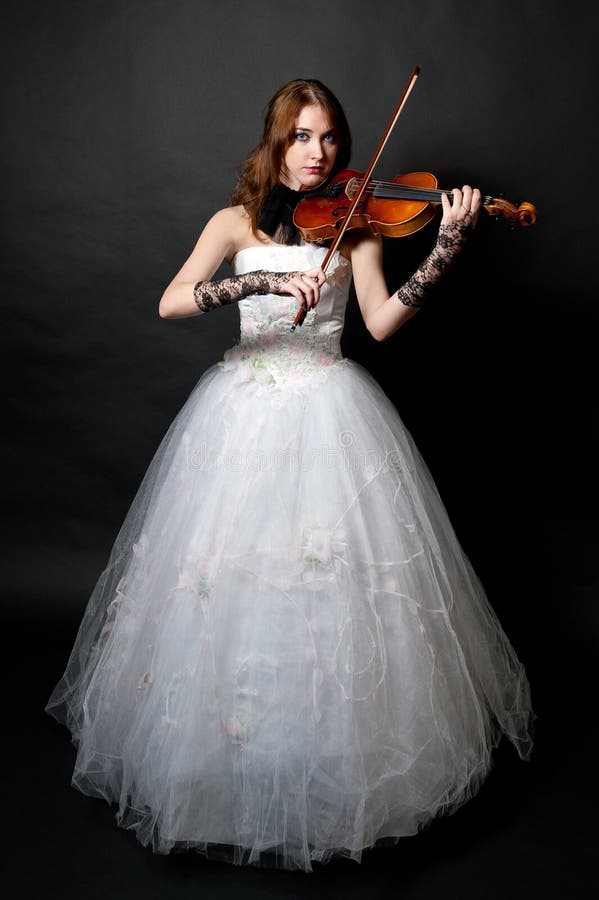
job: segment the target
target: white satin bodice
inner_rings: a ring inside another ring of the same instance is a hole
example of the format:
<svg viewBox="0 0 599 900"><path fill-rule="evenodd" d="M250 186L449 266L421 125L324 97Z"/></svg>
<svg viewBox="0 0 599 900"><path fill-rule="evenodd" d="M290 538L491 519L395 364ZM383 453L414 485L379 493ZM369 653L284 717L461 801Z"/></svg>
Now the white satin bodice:
<svg viewBox="0 0 599 900"><path fill-rule="evenodd" d="M268 336L268 346L274 338L292 337L294 344L317 345L322 349L328 348L332 352L338 348L343 327L351 273L350 263L339 254L335 252L330 268L331 273L321 291L320 301L316 308L308 313L302 326L291 334L290 329L299 307L295 298L276 295L256 296L249 297L239 303L242 341L254 341L258 338ZM309 269L320 265L326 254L325 248L315 245L305 244L297 246L276 245L254 246L243 249L236 254L233 261L235 274L242 274L260 269L279 272Z"/></svg>
<svg viewBox="0 0 599 900"><path fill-rule="evenodd" d="M252 380L268 391L277 403L291 388L304 396L306 388L327 378L332 370L345 362L340 347L351 278L351 267L347 259L336 253L332 257L329 277L322 287L318 306L307 313L302 326L291 331L298 309L298 302L293 296L269 295L252 295L239 302L240 320L240 341L225 356L221 365L227 370L234 370L243 381ZM326 248L311 244L290 246L273 245L247 247L238 252L233 259L234 274L239 275L258 270L282 272L307 270L320 265L326 254Z"/></svg>

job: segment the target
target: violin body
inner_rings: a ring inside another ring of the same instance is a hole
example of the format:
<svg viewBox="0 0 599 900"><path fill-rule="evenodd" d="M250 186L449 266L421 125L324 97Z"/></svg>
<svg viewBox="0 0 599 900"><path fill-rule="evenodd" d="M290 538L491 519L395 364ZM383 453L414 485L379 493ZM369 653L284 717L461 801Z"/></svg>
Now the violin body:
<svg viewBox="0 0 599 900"><path fill-rule="evenodd" d="M362 179L363 173L348 169L340 172L329 182L324 193L301 201L296 207L293 220L304 240L317 242L335 237L348 211L355 187ZM426 226L435 217L436 209L428 200L416 199L390 199L369 195L358 206L350 218L347 228L361 228L389 237L399 237L411 234ZM411 187L437 189L438 179L429 172L417 172L404 175L396 175L389 184L406 185Z"/></svg>
<svg viewBox="0 0 599 900"><path fill-rule="evenodd" d="M439 190L436 176L428 172L417 172L395 176L390 182L372 182L367 185L363 197L352 212L346 224L345 220L353 199L361 186L363 173L347 169L336 174L327 184L322 193L302 200L296 205L293 220L304 240L317 242L336 238L342 225L346 229L360 228L389 237L402 237L415 233L428 224L436 215L443 192L451 199L451 192ZM501 197L483 196L483 208L494 218L503 217L512 227L532 225L537 217L535 207L527 202L516 205Z"/></svg>

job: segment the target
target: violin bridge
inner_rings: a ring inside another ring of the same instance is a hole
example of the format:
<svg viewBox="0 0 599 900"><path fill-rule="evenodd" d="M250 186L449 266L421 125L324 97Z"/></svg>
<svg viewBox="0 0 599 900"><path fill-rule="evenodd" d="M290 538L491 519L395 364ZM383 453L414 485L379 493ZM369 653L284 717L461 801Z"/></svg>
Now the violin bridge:
<svg viewBox="0 0 599 900"><path fill-rule="evenodd" d="M359 188L360 182L358 178L354 177L347 182L345 189L345 193L348 199L352 200Z"/></svg>

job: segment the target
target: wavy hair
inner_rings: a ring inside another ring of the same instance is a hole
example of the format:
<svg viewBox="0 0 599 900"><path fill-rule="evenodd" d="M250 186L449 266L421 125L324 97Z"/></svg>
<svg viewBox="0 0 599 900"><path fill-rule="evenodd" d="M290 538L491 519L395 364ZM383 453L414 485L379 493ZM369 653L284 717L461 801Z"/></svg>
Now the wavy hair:
<svg viewBox="0 0 599 900"><path fill-rule="evenodd" d="M231 205L243 205L250 218L252 233L257 234L257 225L266 196L279 182L285 154L294 139L296 122L304 106L318 105L325 111L335 132L338 148L334 166L330 176L347 167L351 153L351 134L343 108L333 93L320 81L313 79L296 79L289 82L277 91L266 108L262 140L241 165L238 170L238 180L231 197Z"/></svg>

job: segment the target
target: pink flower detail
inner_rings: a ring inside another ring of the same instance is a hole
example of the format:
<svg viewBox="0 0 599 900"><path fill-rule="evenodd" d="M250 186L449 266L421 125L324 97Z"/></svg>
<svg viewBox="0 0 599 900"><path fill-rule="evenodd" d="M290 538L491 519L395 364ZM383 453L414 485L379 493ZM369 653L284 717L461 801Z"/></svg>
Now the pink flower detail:
<svg viewBox="0 0 599 900"><path fill-rule="evenodd" d="M318 525L311 525L304 528L302 534L303 539L302 548L304 552L304 559L308 562L319 565L331 565L333 554L342 554L346 547L345 532L341 529L334 530Z"/></svg>

